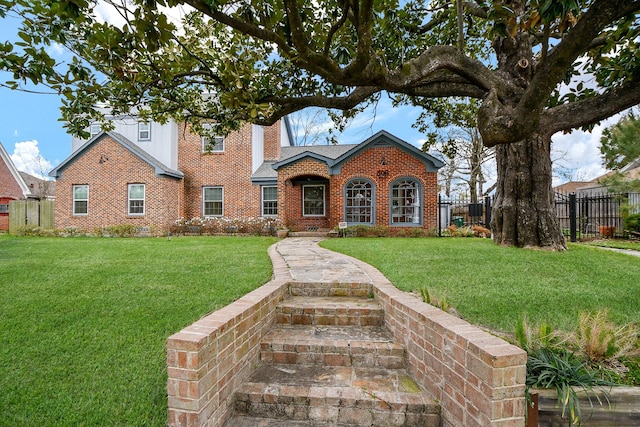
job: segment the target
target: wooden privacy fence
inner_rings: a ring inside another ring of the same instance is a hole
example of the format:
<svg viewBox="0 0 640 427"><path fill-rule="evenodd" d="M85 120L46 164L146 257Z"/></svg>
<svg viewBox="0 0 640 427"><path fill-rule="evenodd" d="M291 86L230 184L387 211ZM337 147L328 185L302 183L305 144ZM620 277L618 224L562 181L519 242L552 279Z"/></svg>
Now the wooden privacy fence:
<svg viewBox="0 0 640 427"><path fill-rule="evenodd" d="M37 226L46 229L54 229L54 212L55 202L51 200L45 200L41 201L35 200L17 200L9 202L9 233L14 235L20 227L29 226Z"/></svg>

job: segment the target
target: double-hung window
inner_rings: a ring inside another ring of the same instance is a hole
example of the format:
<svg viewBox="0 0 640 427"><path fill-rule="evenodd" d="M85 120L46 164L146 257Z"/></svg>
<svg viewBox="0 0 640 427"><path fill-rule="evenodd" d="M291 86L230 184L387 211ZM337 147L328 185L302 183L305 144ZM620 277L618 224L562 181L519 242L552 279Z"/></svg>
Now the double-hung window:
<svg viewBox="0 0 640 427"><path fill-rule="evenodd" d="M278 201L277 186L262 186L262 216L277 216L278 212Z"/></svg>
<svg viewBox="0 0 640 427"><path fill-rule="evenodd" d="M223 187L203 187L203 213L205 217L214 216L223 216Z"/></svg>
<svg viewBox="0 0 640 427"><path fill-rule="evenodd" d="M224 152L225 148L225 140L223 136L215 135L211 135L207 136L202 136L202 152ZM210 132L213 126L204 124L204 128Z"/></svg>
<svg viewBox="0 0 640 427"><path fill-rule="evenodd" d="M89 188L88 185L74 185L72 188L73 205L72 207L73 211L73 215L88 215L88 192Z"/></svg>
<svg viewBox="0 0 640 427"><path fill-rule="evenodd" d="M147 141L151 139L150 135L151 129L150 123L148 122L138 122L138 140L141 141Z"/></svg>
<svg viewBox="0 0 640 427"><path fill-rule="evenodd" d="M144 215L145 211L145 184L128 184L128 215Z"/></svg>
<svg viewBox="0 0 640 427"><path fill-rule="evenodd" d="M303 185L303 216L325 216L325 185Z"/></svg>
<svg viewBox="0 0 640 427"><path fill-rule="evenodd" d="M419 183L416 180L407 178L408 179L401 179L393 183L392 188L391 200L392 206L392 224L400 224L404 225L417 224L421 224L421 192Z"/></svg>

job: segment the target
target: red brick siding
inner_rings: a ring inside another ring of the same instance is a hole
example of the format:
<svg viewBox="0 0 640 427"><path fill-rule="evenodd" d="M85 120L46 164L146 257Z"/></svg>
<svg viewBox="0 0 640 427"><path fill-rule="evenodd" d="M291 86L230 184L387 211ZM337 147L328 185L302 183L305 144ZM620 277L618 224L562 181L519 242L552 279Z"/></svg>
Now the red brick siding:
<svg viewBox="0 0 640 427"><path fill-rule="evenodd" d="M309 226L326 227L335 227L339 222L344 220L344 186L350 180L356 178L366 178L375 185L375 225L390 226L390 196L392 183L399 178L413 178L420 182L422 189L423 228L429 229L437 227L437 172L427 172L423 161L396 147L371 147L343 164L339 175L329 176L326 163L311 159L305 159L284 167L278 171L280 218L292 229L304 229ZM327 216L320 218L302 217L302 186L298 184L294 185L291 180L300 177L313 177L329 179L329 184L326 190ZM384 156L387 165L379 164Z"/></svg>
<svg viewBox="0 0 640 427"><path fill-rule="evenodd" d="M397 147L373 147L365 150L346 162L342 167L340 175L333 176L331 183L331 199L335 201L331 211L330 223L332 227L344 220L344 185L353 178L368 178L375 186L375 225L390 225L390 204L391 186L394 181L401 178L413 178L419 181L422 187L423 219L423 227L428 229L437 227L437 172L427 172L424 163L419 159ZM385 165L381 165L381 158L385 159Z"/></svg>
<svg viewBox="0 0 640 427"><path fill-rule="evenodd" d="M282 123L278 122L272 126L268 127L264 127L264 160L275 160L279 158L281 153L281 124Z"/></svg>
<svg viewBox="0 0 640 427"><path fill-rule="evenodd" d="M178 147L179 167L184 174L185 207L184 218L203 217L202 199L203 187L216 186L223 186L223 216L228 218L243 217L257 217L261 215L260 202L260 186L251 184L251 173L252 130L251 125L246 125L239 131L232 133L225 138L224 152L216 153L203 153L201 137L191 133L181 128Z"/></svg>
<svg viewBox="0 0 640 427"><path fill-rule="evenodd" d="M75 159L65 170L57 180L56 193L55 224L56 228L75 227L79 229L91 231L95 228L123 224L165 227L180 217L182 202L182 181L179 179L156 175L154 168L109 137L105 137ZM140 216L128 216L128 184L145 183L145 214ZM73 215L73 200L72 191L73 185L89 185L88 215ZM100 164L101 155L109 159Z"/></svg>
<svg viewBox="0 0 640 427"><path fill-rule="evenodd" d="M278 200L280 219L289 227L293 230L304 230L308 227L329 227L329 218L332 207L331 200L332 200L329 181L330 177L327 164L310 158L306 158L286 166L278 170ZM308 177L315 181L320 181L327 180L325 189L326 205L326 216L322 217L303 217L302 212L302 184L292 182L297 178Z"/></svg>
<svg viewBox="0 0 640 427"><path fill-rule="evenodd" d="M14 178L4 161L0 161L0 197L1 197L13 200L18 199L24 199L24 195L19 185Z"/></svg>

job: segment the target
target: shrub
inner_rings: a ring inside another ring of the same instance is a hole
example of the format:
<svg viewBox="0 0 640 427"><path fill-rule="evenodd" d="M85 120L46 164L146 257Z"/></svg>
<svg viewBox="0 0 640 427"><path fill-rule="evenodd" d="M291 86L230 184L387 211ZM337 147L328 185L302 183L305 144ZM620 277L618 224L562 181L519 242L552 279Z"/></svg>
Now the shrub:
<svg viewBox="0 0 640 427"><path fill-rule="evenodd" d="M246 218L236 218L232 219L219 217L205 218L196 217L191 219L180 218L173 223L169 229L172 234L185 235L201 234L208 235L233 234L268 235L275 235L277 229L282 226L281 222L274 218L265 218L261 217L257 218L252 217Z"/></svg>
<svg viewBox="0 0 640 427"><path fill-rule="evenodd" d="M479 237L486 238L491 236L491 231L485 227L479 225L475 225L471 228L475 237Z"/></svg>
<svg viewBox="0 0 640 427"><path fill-rule="evenodd" d="M640 214L631 214L633 215L628 215L624 220L624 227L626 231L639 232L640 232Z"/></svg>
<svg viewBox="0 0 640 427"><path fill-rule="evenodd" d="M415 238L424 237L425 235L424 230L421 228L411 228L409 231L409 237Z"/></svg>
<svg viewBox="0 0 640 427"><path fill-rule="evenodd" d="M135 236L138 232L138 226L131 224L121 224L119 225L108 226L102 228L102 233L97 235L105 237L131 237Z"/></svg>

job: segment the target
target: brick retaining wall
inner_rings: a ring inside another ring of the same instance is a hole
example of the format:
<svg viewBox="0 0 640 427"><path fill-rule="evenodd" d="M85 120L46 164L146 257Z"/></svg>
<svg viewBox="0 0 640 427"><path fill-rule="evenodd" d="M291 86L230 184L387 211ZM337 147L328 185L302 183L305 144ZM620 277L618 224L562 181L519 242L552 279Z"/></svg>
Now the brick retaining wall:
<svg viewBox="0 0 640 427"><path fill-rule="evenodd" d="M398 290L376 269L354 258L349 258L373 279L375 299L382 304L385 311L385 324L397 342L404 345L407 351L408 369L415 379L438 400L442 408L443 427L524 427L526 406L524 396L527 355L524 351L464 321L422 302L414 296ZM234 392L259 362L260 341L275 323L277 305L284 297L290 281L290 273L284 261L272 246L269 251L273 262L275 279L224 308L201 319L167 340L169 426L202 427L220 427L232 415Z"/></svg>
<svg viewBox="0 0 640 427"><path fill-rule="evenodd" d="M167 345L168 383L168 426L196 426L219 427L232 415L234 392L249 375L259 361L260 343L264 334L273 327L276 317L276 305L283 299L290 280L290 274L283 259L276 253L274 245L268 250L274 266L274 279L231 304L203 318L168 338Z"/></svg>
<svg viewBox="0 0 640 427"><path fill-rule="evenodd" d="M414 296L396 289L377 269L354 258L349 258L373 279L375 297L383 306L385 313L385 325L398 343L405 345L408 357L408 369L416 381L428 390L441 403L443 427L524 427L526 406L524 394L525 388L527 354L521 349L431 305L424 303Z"/></svg>

